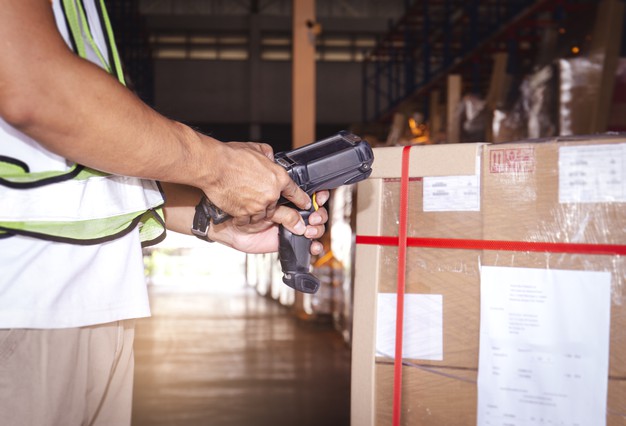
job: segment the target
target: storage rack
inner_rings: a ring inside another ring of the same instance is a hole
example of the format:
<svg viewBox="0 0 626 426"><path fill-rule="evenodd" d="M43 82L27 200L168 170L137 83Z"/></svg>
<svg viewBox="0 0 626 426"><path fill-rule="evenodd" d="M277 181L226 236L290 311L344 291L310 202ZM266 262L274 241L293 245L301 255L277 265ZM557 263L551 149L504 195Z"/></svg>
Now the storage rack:
<svg viewBox="0 0 626 426"><path fill-rule="evenodd" d="M509 57L507 67L511 73L524 72L530 65L540 49L545 28L559 29L566 22L574 22L581 19L585 22L591 21L596 1L584 0L407 0L404 15L391 25L389 30L378 42L376 47L367 54L363 63L362 74L363 93L362 122L388 122L396 110L409 103L413 103L428 119L430 92L445 86L445 77L450 74L460 74L464 83L464 89L477 94L484 93L491 67L494 52L507 52Z"/></svg>

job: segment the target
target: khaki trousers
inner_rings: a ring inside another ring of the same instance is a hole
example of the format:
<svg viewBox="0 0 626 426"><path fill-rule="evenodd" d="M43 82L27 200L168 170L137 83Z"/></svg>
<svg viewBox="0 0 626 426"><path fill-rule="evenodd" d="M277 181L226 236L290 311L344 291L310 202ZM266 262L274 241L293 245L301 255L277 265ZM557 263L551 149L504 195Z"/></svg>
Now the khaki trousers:
<svg viewBox="0 0 626 426"><path fill-rule="evenodd" d="M0 423L4 426L72 426L84 425L103 426L130 426L134 362L133 358L134 320L129 320L87 327L64 329L0 329Z"/></svg>

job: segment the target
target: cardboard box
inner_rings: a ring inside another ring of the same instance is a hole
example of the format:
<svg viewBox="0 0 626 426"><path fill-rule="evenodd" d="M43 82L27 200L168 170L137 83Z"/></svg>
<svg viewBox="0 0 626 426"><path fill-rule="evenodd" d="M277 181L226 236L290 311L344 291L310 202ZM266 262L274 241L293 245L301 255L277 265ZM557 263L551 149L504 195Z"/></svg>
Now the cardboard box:
<svg viewBox="0 0 626 426"><path fill-rule="evenodd" d="M415 367L403 367L403 384L401 424L406 425L433 426L468 426L476 423L477 398L476 379L477 374L475 369L471 370L446 368L434 368L430 371ZM376 368L377 391L375 425L392 425L393 385L393 364L377 363Z"/></svg>
<svg viewBox="0 0 626 426"><path fill-rule="evenodd" d="M608 385L607 421L607 426L622 426L626 425L626 379L610 379Z"/></svg>
<svg viewBox="0 0 626 426"><path fill-rule="evenodd" d="M455 238L480 238L482 233L479 206L471 206L480 170L480 144L460 144L456 145L433 145L416 147L411 150L409 194L408 237ZM440 326L443 343L442 359L411 359L417 363L433 366L446 365L468 366L476 364L477 356L478 322L477 300L479 287L478 262L480 251L410 248L408 255L410 259L406 282L406 294L441 295L444 321ZM379 364L394 361L387 356L376 356L376 316L379 294L395 292L397 265L397 247L372 244L357 244L353 333L352 384L352 425L373 425L378 416L376 407L387 406L388 392L379 392L379 386L387 368L378 369ZM371 178L359 184L357 236L397 236L399 181L402 152L401 148L375 148L375 160ZM464 211L454 211L454 201L465 197Z"/></svg>
<svg viewBox="0 0 626 426"><path fill-rule="evenodd" d="M483 192L482 207L484 239L524 242L622 245L626 244L626 212L621 194L622 177L615 175L623 168L620 156L626 155L626 137L615 135L608 136L557 138L536 143L515 143L486 146L483 152ZM533 268L611 272L611 309L610 376L626 378L626 262L622 256L594 255L583 253L538 253L527 251L485 251L482 255L482 265ZM614 170L610 170L612 160L619 161ZM613 190L611 181L615 181L620 188ZM572 167L571 161L587 163ZM572 190L572 186L577 187L590 189ZM599 167L604 175L596 175Z"/></svg>
<svg viewBox="0 0 626 426"><path fill-rule="evenodd" d="M407 366L403 368L403 399L401 419L401 425L438 426L466 426L476 424L477 406L477 370L454 369L445 367L426 369ZM376 368L377 392L375 425L388 425L392 424L393 372L393 363L377 363ZM608 383L607 426L626 426L626 380L611 379Z"/></svg>
<svg viewBox="0 0 626 426"><path fill-rule="evenodd" d="M443 342L444 360L438 361L409 358L408 359L428 365L439 365L443 363L450 366L474 368L477 363L478 351L478 306L476 302L479 296L479 264L480 250L462 250L412 247L407 251L406 288L406 293L443 295ZM479 211L424 211L424 192L425 179L413 179L409 183L408 236L418 238L447 238L480 239L482 233L481 216ZM396 293L398 247L381 247L381 261L385 267L380 268L378 293ZM382 221L382 235L397 235L398 205L385 203ZM384 179L382 187L385 200L399 200L400 182L396 179ZM443 166L441 170L447 170L450 174L447 178L466 171L454 169L465 161L478 162L473 151L468 151L468 157L463 161ZM472 149L476 150L480 147L476 145ZM440 146L444 152L448 150Z"/></svg>
<svg viewBox="0 0 626 426"><path fill-rule="evenodd" d="M478 364L480 304L480 265L499 266L609 271L611 275L611 330L607 422L610 426L626 424L626 300L625 296L626 264L621 256L500 250L412 247L410 243L422 239L473 241L509 241L527 243L548 243L626 245L626 214L621 197L616 191L575 191L581 181L574 175L588 170L565 164L571 160L582 159L591 164L597 154L626 144L626 139L614 136L546 140L540 143L438 145L413 147L410 153L408 227L409 246L407 250L406 295L441 295L441 317L442 350L440 359L405 356L404 360L413 366L403 366L402 425L467 425L476 423L476 375ZM356 426L390 424L393 393L393 353L376 353L376 330L382 295L396 293L398 247L383 238L377 243L376 237L398 237L398 228L402 147L375 149L374 171L371 178L358 185L357 243L354 310L352 376L352 424ZM481 194L479 210L467 210L471 203L464 203L465 211L445 211L445 201L442 210L431 211L432 177L442 177L439 188L443 192L455 190L448 178L479 176ZM373 237L368 243L358 242L364 236ZM586 197L583 202L575 202L579 196ZM568 174L561 179L559 172Z"/></svg>

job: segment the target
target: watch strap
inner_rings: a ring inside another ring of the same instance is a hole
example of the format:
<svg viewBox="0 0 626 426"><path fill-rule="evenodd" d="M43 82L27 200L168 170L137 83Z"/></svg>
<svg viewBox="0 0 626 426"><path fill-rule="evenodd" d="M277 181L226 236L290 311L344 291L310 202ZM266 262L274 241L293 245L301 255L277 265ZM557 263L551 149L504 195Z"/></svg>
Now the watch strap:
<svg viewBox="0 0 626 426"><path fill-rule="evenodd" d="M213 205L207 197L203 196L195 208L195 212L191 229L192 234L201 239L210 242L215 242L208 237L208 235L211 223L211 209Z"/></svg>

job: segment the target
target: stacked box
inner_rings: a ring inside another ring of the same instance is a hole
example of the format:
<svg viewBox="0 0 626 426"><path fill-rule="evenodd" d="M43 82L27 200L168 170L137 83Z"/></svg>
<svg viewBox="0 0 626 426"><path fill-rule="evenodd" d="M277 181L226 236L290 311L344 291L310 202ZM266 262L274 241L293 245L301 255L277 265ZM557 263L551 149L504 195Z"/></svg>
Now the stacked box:
<svg viewBox="0 0 626 426"><path fill-rule="evenodd" d="M407 263L406 293L441 295L443 299L443 346L446 352L446 365L469 368L476 364L478 353L478 307L475 303L478 297L479 283L478 259L481 253L479 250L458 250L450 249L409 247L406 254L411 261ZM432 212L424 211L424 180L416 179L409 183L408 237L429 238L457 238L476 239L481 237L481 220L479 211L450 212ZM396 293L397 267L390 262L380 269L378 293ZM399 199L400 182L394 179L388 179L384 183L385 198L390 199ZM384 218L382 231L384 235L397 234L397 211ZM381 247L382 258L394 262L398 257L398 247ZM439 365L442 361L421 359L423 365ZM396 206L386 206L386 210L397 208ZM455 173L453 166L447 170L451 173ZM419 361L408 357L412 361Z"/></svg>
<svg viewBox="0 0 626 426"><path fill-rule="evenodd" d="M405 350L406 359L417 366L404 368L403 422L412 419L426 425L446 424L443 419L452 412L471 410L475 403L457 404L459 395L466 389L475 394L475 385L452 378L453 393L446 383L439 382L441 376L419 368L469 375L474 383L478 352L478 330L479 264L480 250L465 250L411 247L407 251L406 293L408 297L415 295L429 295L439 299L438 316L430 326L441 344L417 357ZM480 239L482 234L479 186L481 144L420 146L411 150L408 208L408 236L412 238L451 238ZM352 388L352 425L390 424L393 379L393 353L377 351L376 332L377 312L385 296L396 293L398 246L364 245L357 240L356 272L353 333ZM398 236L401 148L375 148L374 172L371 178L359 185L357 225L357 236ZM476 416L470 412L463 419Z"/></svg>
<svg viewBox="0 0 626 426"><path fill-rule="evenodd" d="M626 245L626 212L622 211L626 168L626 140L617 136L561 139L493 145L471 144L420 146L411 148L408 221L409 245L412 238L455 239L483 242L483 246L472 249L409 247L407 251L406 295L440 295L442 352L413 357L405 342L401 418L405 425L467 425L476 423L480 311L480 266L502 266L514 268L547 268L557 270L606 271L611 274L611 315L607 425L626 424L626 311L624 289L626 266L622 257L616 255L499 250L484 247L490 242L553 243ZM381 425L390 423L393 394L393 353L380 353L380 327L381 305L385 303L384 293L396 293L398 246L363 242L362 236L397 237L402 148L375 149L374 173L370 179L359 184L353 356L352 425ZM434 193L450 191L446 184L451 178L478 176L480 184L480 205L478 211L466 204L433 211L425 194L433 194L431 177L443 177Z"/></svg>
<svg viewBox="0 0 626 426"><path fill-rule="evenodd" d="M624 245L626 241L626 213L623 209L624 204L623 179L626 138L614 135L605 136L560 138L533 143L516 143L486 146L483 153L482 197L483 235L484 240L500 240L522 242L609 245ZM623 257L614 255L595 255L584 253L548 253L544 252L487 250L481 255L482 266L502 266L514 268L538 268L556 270L591 271L606 271L611 273L611 307L607 425L626 424L626 413L624 409L624 390L626 375L626 334L624 330L626 310L624 292L626 268Z"/></svg>
<svg viewBox="0 0 626 426"><path fill-rule="evenodd" d="M626 243L626 213L622 196L624 180L616 174L626 170L622 162L626 147L626 137L610 136L596 136L593 140L583 137L554 139L540 143L518 143L486 146L483 153L483 193L482 206L484 239L529 242L622 245ZM610 376L626 378L626 308L625 283L626 263L620 256L512 251L485 251L482 256L482 265L512 267L611 272L612 297L610 357ZM606 163L605 176L595 175L602 163Z"/></svg>

